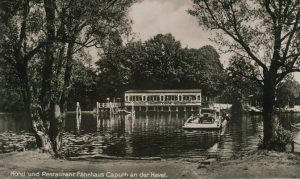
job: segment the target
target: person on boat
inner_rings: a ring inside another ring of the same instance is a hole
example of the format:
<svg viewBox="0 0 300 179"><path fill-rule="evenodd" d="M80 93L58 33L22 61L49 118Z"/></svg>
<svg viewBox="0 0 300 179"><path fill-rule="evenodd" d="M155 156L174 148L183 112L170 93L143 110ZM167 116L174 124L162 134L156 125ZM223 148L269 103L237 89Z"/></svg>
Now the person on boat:
<svg viewBox="0 0 300 179"><path fill-rule="evenodd" d="M226 127L228 123L228 122L227 118L224 118L222 122L222 127Z"/></svg>
<svg viewBox="0 0 300 179"><path fill-rule="evenodd" d="M187 122L190 123L194 120L194 115L192 114L189 118Z"/></svg>
<svg viewBox="0 0 300 179"><path fill-rule="evenodd" d="M228 122L229 122L230 118L228 113L227 112L225 117Z"/></svg>
<svg viewBox="0 0 300 179"><path fill-rule="evenodd" d="M200 114L197 114L197 117L198 123L202 123L203 122L203 118L200 117Z"/></svg>
<svg viewBox="0 0 300 179"><path fill-rule="evenodd" d="M198 117L193 115L194 114L192 114L188 121L188 123L197 123L198 121Z"/></svg>
<svg viewBox="0 0 300 179"><path fill-rule="evenodd" d="M224 113L222 117L222 121L224 121L226 118L227 122L229 121L229 117L228 113Z"/></svg>
<svg viewBox="0 0 300 179"><path fill-rule="evenodd" d="M222 118L222 127L226 127L229 121L229 115L226 113L225 112Z"/></svg>

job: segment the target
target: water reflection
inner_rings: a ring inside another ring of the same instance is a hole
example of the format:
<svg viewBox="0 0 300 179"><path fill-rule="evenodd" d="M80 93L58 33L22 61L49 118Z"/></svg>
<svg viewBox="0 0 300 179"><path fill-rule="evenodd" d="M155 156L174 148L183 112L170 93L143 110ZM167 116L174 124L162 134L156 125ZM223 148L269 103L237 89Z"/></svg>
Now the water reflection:
<svg viewBox="0 0 300 179"><path fill-rule="evenodd" d="M203 157L211 156L221 158L229 158L234 152L241 151L247 151L257 147L258 137L261 133L261 120L260 116L234 116L230 122L227 130L224 135L220 135L220 131L183 130L182 127L188 115L185 113L139 113L133 116L132 115L102 116L95 116L87 114L83 114L83 119L81 125L81 133L76 140L81 140L78 138L89 136L93 141L94 137L100 145L93 145L90 141L90 145L82 148L74 154L85 153L92 151L102 151L102 154L117 156L133 156L137 157L152 156L159 156L168 158L173 157ZM73 133L75 116L69 115L67 122L67 131Z"/></svg>
<svg viewBox="0 0 300 179"><path fill-rule="evenodd" d="M30 131L31 122L27 119L25 114L21 113L9 114L11 113L4 113L0 114L0 153L5 153L15 151L22 151L26 149L32 149L36 147L35 144L35 139L31 133L29 133Z"/></svg>
<svg viewBox="0 0 300 179"><path fill-rule="evenodd" d="M176 157L221 158L228 158L237 152L248 151L257 148L259 137L262 133L262 121L260 115L233 115L231 119L224 135L220 135L220 131L183 130L182 127L189 113L167 113L161 112L159 113L138 113L134 115L98 116L86 113L82 113L82 118L79 132L77 129L76 114L68 114L66 122L66 131L64 139L64 151L67 155L72 156L96 154L103 154L115 156L124 156L147 157L158 156L166 158ZM18 116L4 115L0 116L0 133L8 131L12 131L16 133L22 131L29 131L30 125L26 118ZM290 118L295 122L299 121L300 114L280 116L281 119Z"/></svg>
<svg viewBox="0 0 300 179"><path fill-rule="evenodd" d="M31 123L28 119L26 115L23 113L0 113L0 132L8 132L6 131L17 132L24 131L28 132L30 129Z"/></svg>

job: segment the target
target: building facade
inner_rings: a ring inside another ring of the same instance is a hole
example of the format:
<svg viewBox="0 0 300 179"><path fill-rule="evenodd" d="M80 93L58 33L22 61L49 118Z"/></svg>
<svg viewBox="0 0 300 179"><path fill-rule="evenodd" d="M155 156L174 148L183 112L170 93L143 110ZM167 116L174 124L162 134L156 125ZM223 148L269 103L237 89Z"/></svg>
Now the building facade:
<svg viewBox="0 0 300 179"><path fill-rule="evenodd" d="M189 89L187 90L130 90L125 92L125 110L146 111L199 111L201 106L201 89Z"/></svg>

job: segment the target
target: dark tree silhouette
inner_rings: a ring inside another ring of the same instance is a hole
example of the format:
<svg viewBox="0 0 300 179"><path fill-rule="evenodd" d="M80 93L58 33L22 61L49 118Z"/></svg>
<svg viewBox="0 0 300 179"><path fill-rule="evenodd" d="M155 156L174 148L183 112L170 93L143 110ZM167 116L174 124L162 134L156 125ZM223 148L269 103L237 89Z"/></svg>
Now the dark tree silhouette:
<svg viewBox="0 0 300 179"><path fill-rule="evenodd" d="M108 0L99 1L97 0L91 0L84 2L77 0L44 0L40 1L26 0L13 0L11 1L1 1L0 8L0 16L1 21L0 36L1 47L0 54L0 58L3 59L5 64L9 64L14 69L13 73L17 74L19 84L25 108L32 122L32 126L38 147L53 154L57 155L61 152L63 129L67 108L67 101L69 94L69 90L72 84L72 72L74 61L83 59L79 52L84 53L83 48L94 47L102 49L109 45L122 43L121 34L127 33L130 28L130 21L127 17L128 8L134 2L130 0L121 1L117 0L112 1Z"/></svg>
<svg viewBox="0 0 300 179"><path fill-rule="evenodd" d="M234 53L246 60L250 60L252 65L259 69L262 74L255 79L260 82L263 93L263 123L264 129L263 148L268 149L272 149L275 136L273 117L275 94L275 90L277 85L287 74L300 71L300 27L299 23L300 15L300 0L254 0L250 1L244 0L194 0L194 7L188 12L192 15L196 17L199 21L200 26L216 32L216 38L213 40L223 47L227 47L225 51Z"/></svg>

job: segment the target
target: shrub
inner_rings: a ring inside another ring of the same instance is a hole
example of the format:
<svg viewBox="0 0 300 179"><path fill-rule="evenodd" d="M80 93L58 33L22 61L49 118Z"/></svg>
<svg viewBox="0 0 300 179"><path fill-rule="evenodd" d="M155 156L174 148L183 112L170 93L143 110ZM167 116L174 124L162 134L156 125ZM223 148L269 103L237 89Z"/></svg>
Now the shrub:
<svg viewBox="0 0 300 179"><path fill-rule="evenodd" d="M275 133L267 146L263 146L263 142L261 137L258 147L260 149L265 149L279 151L286 151L286 149L287 145L291 143L293 140L293 135L292 131L285 129L278 123L275 124L275 129L274 133Z"/></svg>

